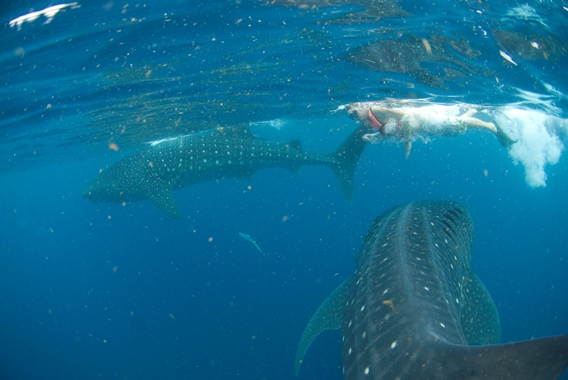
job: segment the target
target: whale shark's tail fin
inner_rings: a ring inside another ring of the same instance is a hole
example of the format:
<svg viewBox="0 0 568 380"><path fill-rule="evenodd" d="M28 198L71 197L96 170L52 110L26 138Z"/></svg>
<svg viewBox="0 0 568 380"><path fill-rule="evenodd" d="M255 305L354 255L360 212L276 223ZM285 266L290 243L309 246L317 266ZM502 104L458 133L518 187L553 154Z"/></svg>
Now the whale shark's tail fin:
<svg viewBox="0 0 568 380"><path fill-rule="evenodd" d="M363 135L371 131L370 127L362 123L355 131L351 133L335 152L328 155L329 159L329 164L338 179L341 191L349 204L351 204L353 199L354 185L354 174L357 163L365 148L367 141L363 139Z"/></svg>

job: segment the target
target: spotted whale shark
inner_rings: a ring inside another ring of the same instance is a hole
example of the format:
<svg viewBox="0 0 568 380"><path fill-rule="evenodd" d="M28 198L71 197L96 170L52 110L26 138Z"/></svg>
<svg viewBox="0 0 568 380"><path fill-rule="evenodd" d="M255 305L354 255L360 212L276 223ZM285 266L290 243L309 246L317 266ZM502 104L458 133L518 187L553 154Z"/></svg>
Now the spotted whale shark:
<svg viewBox="0 0 568 380"><path fill-rule="evenodd" d="M498 345L500 337L500 321L494 302L483 284L471 270L470 263L473 229L471 217L465 206L449 201L419 201L391 209L377 218L368 231L356 260L356 272L325 300L308 323L298 346L295 363L296 375L311 343L321 331L342 328L342 354L345 379L491 379L557 379L568 364L568 336L558 336Z"/></svg>
<svg viewBox="0 0 568 380"><path fill-rule="evenodd" d="M301 166L307 164L326 165L332 169L338 179L342 193L350 203L353 196L353 178L356 165L366 143L362 136L368 131L366 126L359 126L339 147L335 152L325 155L303 151L299 139L285 143L266 140L255 137L248 128L220 128L205 132L161 140L122 159L104 170L88 184L82 195L89 200L124 203L148 199L169 216L175 219L182 219L182 214L173 198L173 191L186 186L211 180L226 178L238 178L251 179L257 170L269 168L286 168L297 173Z"/></svg>

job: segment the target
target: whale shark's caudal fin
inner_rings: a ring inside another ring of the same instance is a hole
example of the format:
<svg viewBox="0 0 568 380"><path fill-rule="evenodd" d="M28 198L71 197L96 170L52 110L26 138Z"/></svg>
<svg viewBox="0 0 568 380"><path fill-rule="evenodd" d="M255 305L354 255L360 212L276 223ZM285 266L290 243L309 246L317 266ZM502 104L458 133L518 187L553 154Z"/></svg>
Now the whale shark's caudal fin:
<svg viewBox="0 0 568 380"><path fill-rule="evenodd" d="M361 124L339 147L336 151L329 155L330 160L329 164L337 178L342 192L348 203L351 204L353 199L354 185L354 172L359 159L362 154L367 143L363 138L364 134L369 133L370 129L367 125Z"/></svg>

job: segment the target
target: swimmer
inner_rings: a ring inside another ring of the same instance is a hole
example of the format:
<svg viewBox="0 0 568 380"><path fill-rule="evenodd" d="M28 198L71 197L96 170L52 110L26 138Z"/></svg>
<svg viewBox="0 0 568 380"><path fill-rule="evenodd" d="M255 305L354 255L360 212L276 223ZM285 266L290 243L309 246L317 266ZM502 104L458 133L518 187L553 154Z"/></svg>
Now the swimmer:
<svg viewBox="0 0 568 380"><path fill-rule="evenodd" d="M475 116L479 111L475 105L460 104L446 105L404 100L396 102L369 102L353 103L346 106L350 116L372 127L377 132L364 135L364 139L372 143L376 143L386 140L404 141L405 145L406 156L409 156L413 141L418 137L426 139L430 136L456 136L465 133L468 128L487 130L495 134L502 145L507 148L517 141L513 140L494 123L489 121L485 121Z"/></svg>

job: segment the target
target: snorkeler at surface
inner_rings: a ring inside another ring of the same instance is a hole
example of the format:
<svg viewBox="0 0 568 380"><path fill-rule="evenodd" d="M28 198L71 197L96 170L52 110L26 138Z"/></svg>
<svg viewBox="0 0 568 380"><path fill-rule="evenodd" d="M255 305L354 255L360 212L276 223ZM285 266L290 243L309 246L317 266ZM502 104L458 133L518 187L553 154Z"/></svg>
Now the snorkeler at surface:
<svg viewBox="0 0 568 380"><path fill-rule="evenodd" d="M351 103L345 107L351 117L371 126L376 132L364 135L364 139L372 143L376 143L386 140L401 141L405 143L406 157L410 154L412 143L417 137L426 139L430 136L456 136L465 133L468 128L487 130L495 134L502 146L508 148L517 141L512 139L495 123L474 116L481 110L473 105L461 104L446 105L415 101L402 101L392 102L369 102Z"/></svg>

